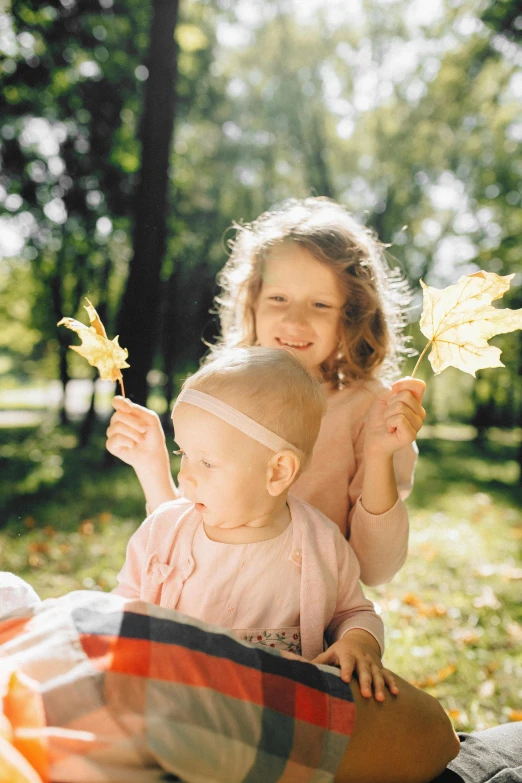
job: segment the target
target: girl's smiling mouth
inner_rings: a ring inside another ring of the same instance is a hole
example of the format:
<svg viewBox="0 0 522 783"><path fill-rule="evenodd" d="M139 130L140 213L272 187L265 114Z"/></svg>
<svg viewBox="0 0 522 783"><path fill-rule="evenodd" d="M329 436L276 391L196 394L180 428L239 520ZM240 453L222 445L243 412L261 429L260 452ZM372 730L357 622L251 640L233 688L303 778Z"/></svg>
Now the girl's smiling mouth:
<svg viewBox="0 0 522 783"><path fill-rule="evenodd" d="M305 349L311 347L314 343L307 341L295 341L285 340L276 336L276 342L282 347L288 347L293 349L300 350Z"/></svg>

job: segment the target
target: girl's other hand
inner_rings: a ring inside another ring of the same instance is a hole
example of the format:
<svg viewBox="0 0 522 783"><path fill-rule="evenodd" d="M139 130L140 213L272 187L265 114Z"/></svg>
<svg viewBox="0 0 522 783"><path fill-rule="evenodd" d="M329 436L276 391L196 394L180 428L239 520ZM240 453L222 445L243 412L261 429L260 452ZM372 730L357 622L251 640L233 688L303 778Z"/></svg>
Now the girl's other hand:
<svg viewBox="0 0 522 783"><path fill-rule="evenodd" d="M165 436L158 416L154 411L136 404L120 396L115 396L112 402L115 410L106 433L107 437L106 447L109 452L137 470L148 466L166 453Z"/></svg>
<svg viewBox="0 0 522 783"><path fill-rule="evenodd" d="M323 653L315 658L311 663L330 664L339 666L341 670L341 676L344 681L349 682L354 673L358 678L361 695L366 698L374 696L377 701L384 701L386 686L394 696L399 692L394 676L391 672L383 667L379 645L374 637L368 632L361 629L355 629L349 631L338 641L333 644Z"/></svg>
<svg viewBox="0 0 522 783"><path fill-rule="evenodd" d="M403 447L415 441L418 433L425 419L426 413L422 405L422 399L426 386L423 380L406 377L393 384L392 389L383 391L370 409L366 429L365 450L369 452L391 455Z"/></svg>

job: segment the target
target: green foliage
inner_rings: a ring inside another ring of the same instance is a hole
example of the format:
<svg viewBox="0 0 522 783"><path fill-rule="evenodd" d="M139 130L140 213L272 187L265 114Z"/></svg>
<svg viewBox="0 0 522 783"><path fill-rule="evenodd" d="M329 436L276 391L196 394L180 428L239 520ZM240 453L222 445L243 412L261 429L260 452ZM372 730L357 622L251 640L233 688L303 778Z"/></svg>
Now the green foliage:
<svg viewBox="0 0 522 783"><path fill-rule="evenodd" d="M246 221L285 198L316 193L336 196L378 232L415 289L421 276L441 287L474 268L520 275L521 246L520 61L518 4L511 2L445 2L441 12L404 0L385 5L369 0L350 16L336 14L336 3L307 5L272 1L252 6L190 0L181 4L178 31L177 119L171 157L169 235L162 270L155 368L163 372L167 397L172 393L175 375L194 365L217 330L208 312L215 292L214 276L226 257L227 228L233 220ZM41 331L41 354L63 362L68 336L58 346L55 328L56 316L77 314L82 294L88 290L96 305L106 307L109 330L118 310L132 250L132 206L141 153L139 134L151 5L133 0L75 2L12 0L2 20L7 58L0 68L0 85L7 99L0 125L4 214L21 225L26 241L25 253L41 290L31 306L28 328ZM502 343L514 392L494 415L520 421L520 339L514 334ZM46 123L48 148L28 133L34 121ZM518 275L510 293L510 307L522 306Z"/></svg>

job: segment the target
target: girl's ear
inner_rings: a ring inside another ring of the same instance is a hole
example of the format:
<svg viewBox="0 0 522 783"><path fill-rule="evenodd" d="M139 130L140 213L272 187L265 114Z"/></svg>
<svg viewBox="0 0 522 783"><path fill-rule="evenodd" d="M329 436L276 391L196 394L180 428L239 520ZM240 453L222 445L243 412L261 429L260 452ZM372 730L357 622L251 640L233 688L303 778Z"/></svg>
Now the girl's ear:
<svg viewBox="0 0 522 783"><path fill-rule="evenodd" d="M301 467L300 460L296 453L289 449L276 452L270 459L267 468L267 491L271 496L276 497L280 495L290 487L297 478Z"/></svg>

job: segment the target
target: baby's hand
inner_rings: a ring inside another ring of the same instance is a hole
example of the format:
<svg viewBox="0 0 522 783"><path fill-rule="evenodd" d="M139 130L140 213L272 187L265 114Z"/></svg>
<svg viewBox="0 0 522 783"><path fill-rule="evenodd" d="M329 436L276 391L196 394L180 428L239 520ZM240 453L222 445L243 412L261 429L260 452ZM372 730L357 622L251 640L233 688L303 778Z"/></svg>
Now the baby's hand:
<svg viewBox="0 0 522 783"><path fill-rule="evenodd" d="M426 415L421 403L426 386L423 380L406 377L393 384L392 389L384 391L375 402L370 410L366 426L365 447L366 452L377 451L381 454L391 455L403 447L415 441Z"/></svg>
<svg viewBox="0 0 522 783"><path fill-rule="evenodd" d="M358 678L361 695L367 698L371 698L373 685L373 693L377 701L383 701L385 697L385 685L394 696L399 692L393 674L383 667L379 645L374 637L369 633L361 629L355 629L349 631L338 641L333 644L323 653L315 658L312 662L317 663L339 665L342 679L349 682L355 672Z"/></svg>
<svg viewBox="0 0 522 783"><path fill-rule="evenodd" d="M168 456L164 433L159 418L155 412L149 409L138 405L120 396L116 396L113 400L113 405L116 410L111 419L110 424L106 432L107 436L106 446L109 452L136 469L145 468L162 457Z"/></svg>

